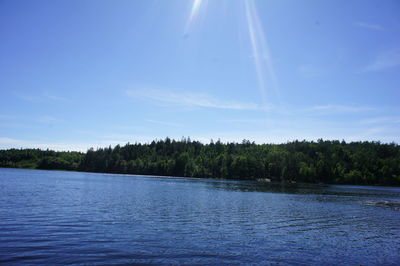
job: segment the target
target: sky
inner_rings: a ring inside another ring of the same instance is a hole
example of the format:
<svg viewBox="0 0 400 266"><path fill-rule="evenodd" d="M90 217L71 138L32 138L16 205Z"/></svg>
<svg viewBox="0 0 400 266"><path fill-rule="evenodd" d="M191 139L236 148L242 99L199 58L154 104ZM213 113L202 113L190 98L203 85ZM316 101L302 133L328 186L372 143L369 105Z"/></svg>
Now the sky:
<svg viewBox="0 0 400 266"><path fill-rule="evenodd" d="M325 0L155 0L115 1L89 0L42 1L0 0L0 149L15 148L34 148L84 151L88 148L139 142L146 143L156 139L189 137L206 143L212 140L241 142L244 138L259 143L283 143L294 140L327 140L400 142L400 0Z"/></svg>

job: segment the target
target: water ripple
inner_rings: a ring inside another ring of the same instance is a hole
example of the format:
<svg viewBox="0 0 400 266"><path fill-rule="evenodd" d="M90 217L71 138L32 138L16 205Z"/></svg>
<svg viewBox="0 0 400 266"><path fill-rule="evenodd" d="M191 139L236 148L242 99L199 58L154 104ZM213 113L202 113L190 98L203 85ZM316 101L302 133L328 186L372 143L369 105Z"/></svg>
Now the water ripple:
<svg viewBox="0 0 400 266"><path fill-rule="evenodd" d="M112 175L6 169L0 170L0 264L12 265L31 264L225 264L233 265L238 264L351 265L396 265L400 260L400 217L396 203L400 201L400 190L395 188L376 188L371 187L292 185L286 187L279 184L259 184L252 182Z"/></svg>

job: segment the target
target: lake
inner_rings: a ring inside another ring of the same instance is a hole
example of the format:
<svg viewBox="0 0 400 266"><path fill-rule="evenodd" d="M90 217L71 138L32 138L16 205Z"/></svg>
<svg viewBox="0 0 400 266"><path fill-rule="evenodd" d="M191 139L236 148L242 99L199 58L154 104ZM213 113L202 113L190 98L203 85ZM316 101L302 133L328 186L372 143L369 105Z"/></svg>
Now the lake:
<svg viewBox="0 0 400 266"><path fill-rule="evenodd" d="M0 169L0 264L14 265L29 264L180 264L235 264L372 265L400 265L400 188L323 185L287 185L225 180L123 175L54 171L10 169Z"/></svg>

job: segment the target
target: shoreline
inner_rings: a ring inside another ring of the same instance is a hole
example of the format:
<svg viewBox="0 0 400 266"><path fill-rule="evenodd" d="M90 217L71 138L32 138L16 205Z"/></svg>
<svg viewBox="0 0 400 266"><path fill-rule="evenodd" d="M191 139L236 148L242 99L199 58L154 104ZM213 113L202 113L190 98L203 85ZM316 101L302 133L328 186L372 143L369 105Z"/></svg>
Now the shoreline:
<svg viewBox="0 0 400 266"><path fill-rule="evenodd" d="M338 186L345 186L370 187L379 187L396 188L400 188L400 186L391 186L375 184L367 184L369 185L361 184L356 184L334 183L323 183L317 182L313 183L309 182L277 181L272 180L268 182L251 179L238 179L232 178L233 179L224 178L198 177L177 176L161 175L140 174L122 173L99 172L83 171L74 170L56 169L48 169L26 168L4 167L0 167L0 169L29 170L39 171L64 172L82 173L95 174L108 175L131 176L137 176L150 177L163 178L186 179L197 179L216 180L235 181L252 182L257 183L261 185L269 185L267 184L276 185L296 186L307 185L332 186L340 185Z"/></svg>

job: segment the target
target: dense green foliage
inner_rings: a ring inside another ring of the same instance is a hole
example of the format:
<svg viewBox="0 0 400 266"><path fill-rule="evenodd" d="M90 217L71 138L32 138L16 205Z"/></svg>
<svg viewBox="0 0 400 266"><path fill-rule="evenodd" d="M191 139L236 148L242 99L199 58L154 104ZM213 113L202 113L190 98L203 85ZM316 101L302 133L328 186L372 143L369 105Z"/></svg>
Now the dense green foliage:
<svg viewBox="0 0 400 266"><path fill-rule="evenodd" d="M256 144L245 140L241 143L229 143L225 144L218 141L205 144L187 139L177 141L168 138L147 144L140 143L97 149L89 149L86 154L71 152L60 152L33 150L12 150L0 151L0 167L25 167L45 169L61 169L100 172L199 177L210 177L240 179L270 179L275 181L350 184L367 184L400 185L400 147L396 144L384 144L377 142L356 142L348 143L337 141L327 141L319 140L318 142L296 141L283 144Z"/></svg>
<svg viewBox="0 0 400 266"><path fill-rule="evenodd" d="M25 168L38 169L61 170L78 170L80 166L82 160L84 156L84 153L76 152L57 152L49 150L44 151L39 149L12 149L8 150L0 150L0 167Z"/></svg>

